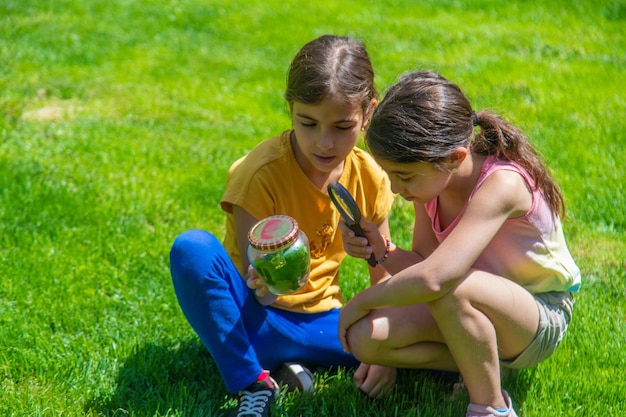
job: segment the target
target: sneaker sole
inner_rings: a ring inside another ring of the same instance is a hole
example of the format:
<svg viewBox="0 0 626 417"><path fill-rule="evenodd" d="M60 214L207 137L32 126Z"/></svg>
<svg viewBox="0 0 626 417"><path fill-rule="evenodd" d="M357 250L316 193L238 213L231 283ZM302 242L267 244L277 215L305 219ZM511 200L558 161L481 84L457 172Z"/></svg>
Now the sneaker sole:
<svg viewBox="0 0 626 417"><path fill-rule="evenodd" d="M272 374L273 378L280 384L288 387L287 391L290 392L298 390L304 393L314 393L314 382L312 373L305 367L297 363L285 363L280 366L276 372Z"/></svg>

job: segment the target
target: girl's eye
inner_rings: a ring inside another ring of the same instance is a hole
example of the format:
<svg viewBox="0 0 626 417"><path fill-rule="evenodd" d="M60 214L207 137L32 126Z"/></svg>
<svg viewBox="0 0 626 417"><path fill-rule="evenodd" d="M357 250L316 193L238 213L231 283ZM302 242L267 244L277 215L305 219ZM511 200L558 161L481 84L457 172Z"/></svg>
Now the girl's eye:
<svg viewBox="0 0 626 417"><path fill-rule="evenodd" d="M345 131L353 129L352 128L352 126L337 126L336 128L339 130Z"/></svg>
<svg viewBox="0 0 626 417"><path fill-rule="evenodd" d="M313 127L317 124L313 123L305 122L300 122L300 124L304 127Z"/></svg>
<svg viewBox="0 0 626 417"><path fill-rule="evenodd" d="M407 183L411 181L411 177L406 177L402 178L400 177L398 178L401 182L406 183Z"/></svg>

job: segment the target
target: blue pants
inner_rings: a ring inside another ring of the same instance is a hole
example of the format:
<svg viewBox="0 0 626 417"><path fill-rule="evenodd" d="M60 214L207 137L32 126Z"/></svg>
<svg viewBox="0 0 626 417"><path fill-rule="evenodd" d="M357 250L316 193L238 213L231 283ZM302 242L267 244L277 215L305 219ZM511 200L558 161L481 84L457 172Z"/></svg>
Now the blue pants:
<svg viewBox="0 0 626 417"><path fill-rule="evenodd" d="M176 296L186 318L214 359L229 392L234 393L240 391L255 381L263 369L273 370L285 362L293 361L316 366L355 366L359 364L353 356L344 352L339 342L337 333L339 309L311 314L291 312L259 304L218 239L207 231L193 230L181 234L175 241L170 254L171 273Z"/></svg>

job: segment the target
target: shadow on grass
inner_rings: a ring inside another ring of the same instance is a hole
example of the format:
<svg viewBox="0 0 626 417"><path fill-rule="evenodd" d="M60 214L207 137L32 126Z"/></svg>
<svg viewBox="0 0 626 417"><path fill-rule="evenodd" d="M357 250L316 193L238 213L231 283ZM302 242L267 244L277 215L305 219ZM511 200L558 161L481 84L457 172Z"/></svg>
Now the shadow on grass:
<svg viewBox="0 0 626 417"><path fill-rule="evenodd" d="M455 391L455 385L460 379L458 373L421 370L399 370L395 389L382 399L370 399L355 386L352 377L353 371L339 369L336 373L321 372L316 375L316 391L314 397L309 397L289 394L279 399L273 415L279 417L399 417L456 417L464 415L469 399L466 390ZM533 379L533 372L523 371L519 373L505 373L502 386L514 396L515 405L519 410L526 398L526 393Z"/></svg>
<svg viewBox="0 0 626 417"><path fill-rule="evenodd" d="M372 399L359 390L353 383L353 370L339 369L335 371L321 371L316 374L316 391L313 397L294 394L283 395L276 405L273 416L280 417L398 417L453 416L464 415L466 404L465 399L452 399L453 385L460 380L457 373L434 372L421 370L402 370L398 372L397 385L388 395L380 399Z"/></svg>
<svg viewBox="0 0 626 417"><path fill-rule="evenodd" d="M100 416L164 416L168 415L195 416L217 416L224 412L221 409L228 400L226 391L213 360L200 342L191 341L175 346L162 346L153 344L137 347L133 353L125 359L120 369L115 382L115 389L112 394L106 393L91 400L85 407L86 414L95 413Z"/></svg>
<svg viewBox="0 0 626 417"><path fill-rule="evenodd" d="M153 344L138 347L124 361L118 373L113 393L104 393L88 402L85 407L86 414L110 417L135 416L224 416L236 403L234 397L228 394L212 359L200 341L188 341L176 346L162 346ZM460 380L457 373L436 372L419 370L399 370L396 388L387 396L378 400L369 398L356 387L353 381L353 370L340 368L333 370L321 370L316 373L316 393L312 396L283 392L274 408L273 415L277 417L371 417L429 417L457 416L464 415L468 400L466 391L453 398L454 384ZM503 385L513 396L515 406L519 409L525 400L527 390L533 379L533 371L523 371L518 374L505 374L503 380Z"/></svg>
<svg viewBox="0 0 626 417"><path fill-rule="evenodd" d="M507 390L511 396L513 407L519 415L527 399L527 395L532 386L537 383L535 376L537 367L532 367L532 368L515 371L505 371L502 375L502 387Z"/></svg>

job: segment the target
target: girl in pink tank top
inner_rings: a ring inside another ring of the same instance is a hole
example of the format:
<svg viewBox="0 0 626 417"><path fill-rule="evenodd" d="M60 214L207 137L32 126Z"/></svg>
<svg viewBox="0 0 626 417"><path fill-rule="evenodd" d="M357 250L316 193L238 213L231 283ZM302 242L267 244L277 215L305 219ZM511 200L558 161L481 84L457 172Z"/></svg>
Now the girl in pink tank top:
<svg viewBox="0 0 626 417"><path fill-rule="evenodd" d="M384 258L384 266L391 278L359 293L342 309L338 334L344 347L364 363L400 368L425 368L460 372L470 399L466 416L516 416L510 397L501 386L500 367L522 368L533 366L552 354L560 342L571 319L574 292L580 288L580 273L567 248L560 221L565 212L561 191L522 132L491 111L475 113L459 87L438 74L428 71L418 71L404 76L389 91L374 113L366 134L368 148L381 167L390 175L392 191L414 204L415 218L412 248L400 249L379 234L374 224L362 220L361 225L368 239L357 237L342 224L346 253L366 259L374 252L376 259Z"/></svg>

